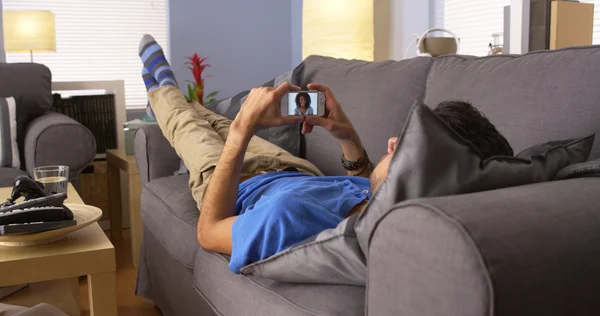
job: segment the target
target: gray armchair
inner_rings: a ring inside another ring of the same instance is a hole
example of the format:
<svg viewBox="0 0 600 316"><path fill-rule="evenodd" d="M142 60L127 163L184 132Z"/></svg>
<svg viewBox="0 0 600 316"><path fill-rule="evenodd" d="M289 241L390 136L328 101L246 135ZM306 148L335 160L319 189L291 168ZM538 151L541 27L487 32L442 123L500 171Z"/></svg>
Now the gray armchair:
<svg viewBox="0 0 600 316"><path fill-rule="evenodd" d="M96 142L91 132L85 127L76 121L64 115L49 111L52 105L51 78L51 72L46 66L32 63L0 63L0 97L14 97L17 103L17 141L19 149L21 165L20 169L0 167L0 186L11 186L15 177L19 175L32 174L33 168L46 165L65 165L70 167L69 179L77 188L79 176L82 170L93 161L96 153Z"/></svg>

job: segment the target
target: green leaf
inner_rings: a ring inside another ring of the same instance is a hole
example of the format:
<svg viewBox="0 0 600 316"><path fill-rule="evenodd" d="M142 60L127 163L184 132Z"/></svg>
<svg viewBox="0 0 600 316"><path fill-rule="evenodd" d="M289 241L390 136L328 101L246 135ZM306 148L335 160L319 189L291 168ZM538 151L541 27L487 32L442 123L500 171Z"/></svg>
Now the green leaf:
<svg viewBox="0 0 600 316"><path fill-rule="evenodd" d="M207 100L207 102L206 100L204 104L206 105L216 102L216 99L215 98L211 98Z"/></svg>
<svg viewBox="0 0 600 316"><path fill-rule="evenodd" d="M188 84L188 99L189 101L194 100L192 101L197 101L197 97L194 90L195 90L192 86Z"/></svg>
<svg viewBox="0 0 600 316"><path fill-rule="evenodd" d="M206 96L206 99L209 99L215 97L218 93L220 91L215 91L211 93Z"/></svg>

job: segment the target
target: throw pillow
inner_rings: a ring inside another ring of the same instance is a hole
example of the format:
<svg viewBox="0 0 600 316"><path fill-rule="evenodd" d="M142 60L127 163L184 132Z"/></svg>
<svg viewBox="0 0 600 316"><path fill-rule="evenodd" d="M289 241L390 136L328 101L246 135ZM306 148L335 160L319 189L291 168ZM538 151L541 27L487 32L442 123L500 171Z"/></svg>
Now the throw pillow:
<svg viewBox="0 0 600 316"><path fill-rule="evenodd" d="M256 135L282 148L297 157L300 155L300 144L301 138L299 125L291 125L285 126L275 127L258 131ZM243 91L230 98L209 104L205 107L216 113L224 116L231 120L235 118L250 91ZM302 64L292 70L284 73L261 86L268 87L276 87L287 81L295 85L299 85L304 71L304 65ZM177 175L188 174L189 172L182 160L179 170L174 173Z"/></svg>
<svg viewBox="0 0 600 316"><path fill-rule="evenodd" d="M287 282L344 284L349 285L364 285L366 278L366 260L369 240L376 226L393 205L402 201L417 198L459 194L509 187L551 180L559 170L569 164L585 161L590 153L594 139L594 135L574 140L555 142L535 146L525 151L518 157L493 157L482 161L473 145L455 132L430 109L420 103L415 103L402 132L385 181L376 193L363 213L344 220L334 229L327 230L302 243L262 261L251 264L241 269L241 273Z"/></svg>
<svg viewBox="0 0 600 316"><path fill-rule="evenodd" d="M16 103L14 97L8 98L0 98L0 167L3 167L20 169L20 157L17 142L17 136Z"/></svg>
<svg viewBox="0 0 600 316"><path fill-rule="evenodd" d="M577 139L557 141L534 146L523 151L515 157L492 157L483 161L479 156L476 148L453 130L426 105L415 104L401 135L386 179L374 196L373 200L360 217L355 228L362 251L367 253L370 236L379 221L394 204L410 199L428 197L463 194L529 184L552 180L558 171L568 165L582 162L587 160L594 142L594 134Z"/></svg>
<svg viewBox="0 0 600 316"><path fill-rule="evenodd" d="M557 181L577 178L594 177L600 177L600 159L597 159L571 165L570 165L560 170L556 175L553 180Z"/></svg>

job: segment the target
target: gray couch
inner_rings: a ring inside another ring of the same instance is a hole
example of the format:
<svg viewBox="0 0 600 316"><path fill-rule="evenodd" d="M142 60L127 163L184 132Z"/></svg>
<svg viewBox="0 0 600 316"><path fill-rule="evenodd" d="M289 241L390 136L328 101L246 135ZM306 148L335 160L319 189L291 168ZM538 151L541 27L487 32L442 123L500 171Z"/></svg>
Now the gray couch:
<svg viewBox="0 0 600 316"><path fill-rule="evenodd" d="M77 186L80 172L93 161L96 153L96 142L91 132L85 127L67 116L49 111L52 105L53 100L51 88L51 72L45 65L32 63L0 63L0 97L15 97L17 104L17 141L20 153L21 169L8 168L0 167L0 187L11 186L15 177L19 175L33 175L33 169L38 166L57 165L65 165L70 167L69 180Z"/></svg>
<svg viewBox="0 0 600 316"><path fill-rule="evenodd" d="M227 256L201 250L196 240L196 222L199 215L188 189L186 176L171 176L179 166L179 159L156 126L146 126L137 131L135 141L137 162L144 185L141 204L144 234L138 279L137 294L153 300L166 315L435 315L451 316L482 315L600 315L600 303L596 294L600 292L600 178L590 178L550 182L471 194L405 201L395 206L376 229L369 244L367 283L365 287L353 286L278 283L270 280L233 274L227 268ZM371 157L379 157L385 152L387 138L399 134L413 101L419 98L432 107L443 100L470 100L490 118L518 152L532 145L552 140L580 137L600 128L600 47L585 47L515 56L472 57L452 56L371 63L313 56L304 61L302 84L320 82L331 87L358 131ZM343 172L339 162L341 150L335 140L320 128L304 138L302 154L327 174L336 175ZM599 136L590 159L600 158Z"/></svg>

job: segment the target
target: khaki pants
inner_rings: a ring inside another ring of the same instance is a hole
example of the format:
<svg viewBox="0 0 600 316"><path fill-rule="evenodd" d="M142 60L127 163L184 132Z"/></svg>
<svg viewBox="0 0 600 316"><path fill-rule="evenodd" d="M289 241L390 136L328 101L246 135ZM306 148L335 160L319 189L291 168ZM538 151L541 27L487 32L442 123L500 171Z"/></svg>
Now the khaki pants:
<svg viewBox="0 0 600 316"><path fill-rule="evenodd" d="M177 88L170 86L164 86L152 91L148 95L150 103L162 132L190 171L189 185L199 210L206 189L219 158L229 131L231 121L209 110L197 103L188 103L182 94ZM294 156L277 146L254 135L248 146L243 163L241 178L247 178L266 170L294 167L303 172L315 175L322 175L318 168L308 161Z"/></svg>

